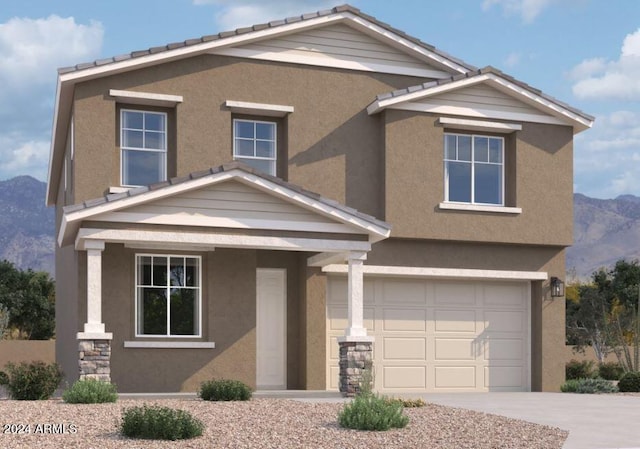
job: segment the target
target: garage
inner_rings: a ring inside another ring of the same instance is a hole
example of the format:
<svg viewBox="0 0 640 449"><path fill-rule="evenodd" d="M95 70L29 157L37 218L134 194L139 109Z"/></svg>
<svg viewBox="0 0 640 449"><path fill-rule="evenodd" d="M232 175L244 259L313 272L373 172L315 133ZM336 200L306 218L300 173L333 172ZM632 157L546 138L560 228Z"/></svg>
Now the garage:
<svg viewBox="0 0 640 449"><path fill-rule="evenodd" d="M443 392L530 391L530 282L440 280L366 276L364 286L364 325L375 340L373 348L375 389L387 393L416 391ZM327 389L338 390L338 337L342 336L347 325L347 280L345 276L329 276L327 291Z"/></svg>

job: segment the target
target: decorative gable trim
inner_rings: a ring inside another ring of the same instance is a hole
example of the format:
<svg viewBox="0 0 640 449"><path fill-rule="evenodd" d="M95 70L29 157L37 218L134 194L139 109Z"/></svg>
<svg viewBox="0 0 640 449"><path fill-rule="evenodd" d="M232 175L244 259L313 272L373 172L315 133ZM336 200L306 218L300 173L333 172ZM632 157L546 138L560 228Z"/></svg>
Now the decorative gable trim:
<svg viewBox="0 0 640 449"><path fill-rule="evenodd" d="M77 232L82 222L90 219L111 221L136 222L171 225L224 227L229 225L229 220L215 219L208 223L206 219L178 217L169 222L155 220L152 215L127 211L188 192L198 190L230 180L234 180L317 215L321 218L315 227L310 223L298 223L302 228L296 229L295 223L287 225L282 223L269 222L258 219L234 227L251 228L252 224L262 229L269 229L270 224L279 230L297 230L301 231L345 233L350 228L352 233L367 234L371 243L387 238L390 234L390 229L387 224L326 199L291 187L282 181L276 182L241 168L239 163L232 163L229 167L194 179L186 178L156 189L142 188L65 208L58 237L58 245L68 244Z"/></svg>
<svg viewBox="0 0 640 449"><path fill-rule="evenodd" d="M515 123L509 123L489 121L473 120L462 119L447 117L440 117L437 122L440 126L456 129L479 131L486 131L507 134L522 130L522 125Z"/></svg>
<svg viewBox="0 0 640 449"><path fill-rule="evenodd" d="M542 123L568 125L574 127L574 134L589 128L593 125L593 118L568 107L559 101L555 101L539 92L491 71L493 69L484 69L478 74L473 76L442 83L437 82L429 83L378 97L375 101L368 106L367 110L370 115L375 114L387 108L461 116ZM480 84L486 84L542 112L538 114L525 112L513 112L502 110L494 110L484 107L478 107L471 104L464 106L450 106L437 103L432 100L438 95Z"/></svg>

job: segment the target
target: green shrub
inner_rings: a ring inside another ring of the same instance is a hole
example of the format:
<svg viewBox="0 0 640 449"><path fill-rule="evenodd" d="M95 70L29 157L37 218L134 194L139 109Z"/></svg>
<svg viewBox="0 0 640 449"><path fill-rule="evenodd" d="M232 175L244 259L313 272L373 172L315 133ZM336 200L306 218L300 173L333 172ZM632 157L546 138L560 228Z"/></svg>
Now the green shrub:
<svg viewBox="0 0 640 449"><path fill-rule="evenodd" d="M624 373L624 369L619 363L615 362L606 362L608 363L603 363L599 365L598 369L599 377L608 380L620 380L620 379Z"/></svg>
<svg viewBox="0 0 640 449"><path fill-rule="evenodd" d="M338 422L341 427L360 430L366 430L385 431L391 428L403 428L408 424L409 418L403 414L404 407L400 401L380 396L376 394L360 394L355 397L354 400L344 406L343 410L338 414Z"/></svg>
<svg viewBox="0 0 640 449"><path fill-rule="evenodd" d="M561 392L585 394L608 393L614 393L618 391L618 388L609 381L601 378L585 378L581 379L572 379L565 382L561 387Z"/></svg>
<svg viewBox="0 0 640 449"><path fill-rule="evenodd" d="M117 393L116 386L112 383L101 381L94 379L84 379L75 382L69 389L65 390L62 396L63 400L68 403L82 403L86 404L101 403L116 402L117 398Z"/></svg>
<svg viewBox="0 0 640 449"><path fill-rule="evenodd" d="M123 436L131 438L169 440L188 439L203 435L204 424L185 410L173 409L167 407L142 405L142 407L132 407L124 410L120 429Z"/></svg>
<svg viewBox="0 0 640 449"><path fill-rule="evenodd" d="M8 375L4 371L0 371L0 386L4 386L8 384L9 383L9 379Z"/></svg>
<svg viewBox="0 0 640 449"><path fill-rule="evenodd" d="M592 361L580 361L573 359L567 363L565 368L566 380L579 379L591 378L595 377L594 368L595 363Z"/></svg>
<svg viewBox="0 0 640 449"><path fill-rule="evenodd" d="M621 378L618 384L619 391L624 392L640 392L640 372L626 372Z"/></svg>
<svg viewBox="0 0 640 449"><path fill-rule="evenodd" d="M405 408L417 408L426 406L426 402L423 399L419 398L415 399L395 398L390 398L389 400L397 401L398 402Z"/></svg>
<svg viewBox="0 0 640 449"><path fill-rule="evenodd" d="M251 399L252 391L250 387L240 381L224 379L203 382L198 394L203 400L212 401L245 401Z"/></svg>
<svg viewBox="0 0 640 449"><path fill-rule="evenodd" d="M50 398L58 387L63 378L63 374L58 365L54 363L50 364L45 364L42 360L29 363L23 362L18 365L11 363L7 363L5 376L1 376L6 381L5 385L11 398L15 400L44 400Z"/></svg>

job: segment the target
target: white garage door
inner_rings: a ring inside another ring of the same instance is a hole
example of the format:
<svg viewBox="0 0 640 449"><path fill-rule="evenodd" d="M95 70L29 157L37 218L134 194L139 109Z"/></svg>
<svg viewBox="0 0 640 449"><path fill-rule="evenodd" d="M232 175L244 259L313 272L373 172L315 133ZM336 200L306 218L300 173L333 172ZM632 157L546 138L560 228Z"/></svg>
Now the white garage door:
<svg viewBox="0 0 640 449"><path fill-rule="evenodd" d="M525 282L474 282L417 280L402 278L365 278L364 316L368 334L374 336L374 366L375 388L382 392L425 391L530 391L529 356L529 284ZM346 303L347 277L329 277L327 305L327 389L338 390L338 349L337 338L342 335L347 324L347 308Z"/></svg>

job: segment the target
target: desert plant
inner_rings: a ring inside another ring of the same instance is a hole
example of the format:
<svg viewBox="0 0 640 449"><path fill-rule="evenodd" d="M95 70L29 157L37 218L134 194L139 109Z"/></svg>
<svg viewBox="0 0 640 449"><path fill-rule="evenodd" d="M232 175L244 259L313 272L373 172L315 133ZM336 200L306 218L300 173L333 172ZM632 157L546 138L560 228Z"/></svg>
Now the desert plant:
<svg viewBox="0 0 640 449"><path fill-rule="evenodd" d="M616 362L606 362L599 365L598 370L599 377L608 380L620 380L620 379L624 373L624 370L621 364Z"/></svg>
<svg viewBox="0 0 640 449"><path fill-rule="evenodd" d="M95 379L83 379L75 382L69 389L65 390L62 396L63 400L68 403L82 403L86 404L101 403L116 402L117 398L117 393L116 386L109 382L100 381Z"/></svg>
<svg viewBox="0 0 640 449"><path fill-rule="evenodd" d="M408 424L409 418L403 414L404 407L401 402L374 394L358 394L350 403L346 404L338 416L338 422L341 427L360 430L366 430L385 431L391 428L403 428Z"/></svg>
<svg viewBox="0 0 640 449"><path fill-rule="evenodd" d="M251 399L252 391L250 387L240 381L227 379L221 379L217 380L211 380L202 383L198 394L203 400L212 401L245 401Z"/></svg>
<svg viewBox="0 0 640 449"><path fill-rule="evenodd" d="M11 363L7 363L4 379L6 383L5 385L11 398L17 400L42 400L50 398L58 387L63 378L63 374L57 363L47 364L41 361L37 361L29 363L23 362L18 365Z"/></svg>
<svg viewBox="0 0 640 449"><path fill-rule="evenodd" d="M580 379L572 379L565 382L561 387L561 392L585 394L608 393L614 393L618 391L618 388L609 381L601 378L584 378Z"/></svg>
<svg viewBox="0 0 640 449"><path fill-rule="evenodd" d="M0 305L0 340L2 340L9 327L9 319L10 321L9 313L6 307L4 307L1 303Z"/></svg>
<svg viewBox="0 0 640 449"><path fill-rule="evenodd" d="M579 379L593 378L595 373L594 372L594 367L595 363L592 361L580 361L573 359L566 363L565 368L566 380Z"/></svg>
<svg viewBox="0 0 640 449"><path fill-rule="evenodd" d="M426 402L423 399L419 398L415 399L395 398L390 399L393 400L397 401L402 404L404 408L417 408L426 406Z"/></svg>
<svg viewBox="0 0 640 449"><path fill-rule="evenodd" d="M142 405L142 407L132 407L124 410L120 427L122 435L131 438L169 440L188 439L203 435L204 424L185 410L173 409L167 407Z"/></svg>
<svg viewBox="0 0 640 449"><path fill-rule="evenodd" d="M640 372L626 372L620 379L618 385L619 391L624 392L640 392Z"/></svg>

